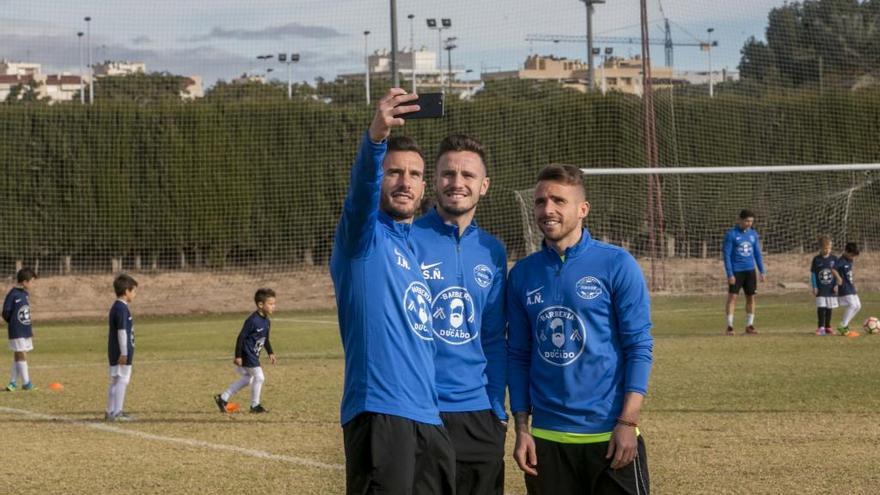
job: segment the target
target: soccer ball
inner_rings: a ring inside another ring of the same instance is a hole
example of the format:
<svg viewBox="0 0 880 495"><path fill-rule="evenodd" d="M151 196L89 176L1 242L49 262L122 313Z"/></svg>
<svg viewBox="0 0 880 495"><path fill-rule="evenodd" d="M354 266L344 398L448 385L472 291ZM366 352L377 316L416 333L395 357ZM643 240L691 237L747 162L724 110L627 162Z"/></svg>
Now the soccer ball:
<svg viewBox="0 0 880 495"><path fill-rule="evenodd" d="M880 319L873 317L869 317L864 321L863 326L864 331L868 334L880 334Z"/></svg>

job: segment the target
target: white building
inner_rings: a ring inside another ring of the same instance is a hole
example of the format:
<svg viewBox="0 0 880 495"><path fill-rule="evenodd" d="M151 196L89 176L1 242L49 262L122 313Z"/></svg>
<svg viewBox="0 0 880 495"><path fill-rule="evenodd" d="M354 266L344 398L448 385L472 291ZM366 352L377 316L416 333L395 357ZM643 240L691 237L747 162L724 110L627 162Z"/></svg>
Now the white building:
<svg viewBox="0 0 880 495"><path fill-rule="evenodd" d="M146 68L145 63L139 62L121 62L107 61L93 66L94 73L96 77L109 76L115 76L135 74L146 74Z"/></svg>
<svg viewBox="0 0 880 495"><path fill-rule="evenodd" d="M37 75L41 73L41 64L22 62L12 62L5 60L0 60L0 75L29 76Z"/></svg>
<svg viewBox="0 0 880 495"><path fill-rule="evenodd" d="M709 85L709 71L681 71L674 74L677 81L683 81L693 85ZM739 72L723 69L721 70L712 71L712 79L714 83L730 82L740 81L740 76Z"/></svg>

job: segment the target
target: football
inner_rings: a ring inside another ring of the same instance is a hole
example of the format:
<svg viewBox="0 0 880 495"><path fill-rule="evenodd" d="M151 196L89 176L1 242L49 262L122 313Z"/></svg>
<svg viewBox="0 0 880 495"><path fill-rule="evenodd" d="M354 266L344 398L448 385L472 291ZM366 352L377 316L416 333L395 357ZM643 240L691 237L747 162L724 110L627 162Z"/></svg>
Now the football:
<svg viewBox="0 0 880 495"><path fill-rule="evenodd" d="M863 326L864 331L868 334L880 334L880 319L873 317L869 317L864 321Z"/></svg>

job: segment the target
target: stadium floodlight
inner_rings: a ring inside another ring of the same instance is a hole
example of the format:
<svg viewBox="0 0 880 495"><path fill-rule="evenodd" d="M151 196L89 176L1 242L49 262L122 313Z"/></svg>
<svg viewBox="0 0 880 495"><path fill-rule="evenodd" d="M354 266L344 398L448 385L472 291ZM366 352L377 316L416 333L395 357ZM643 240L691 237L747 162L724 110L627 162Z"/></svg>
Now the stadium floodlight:
<svg viewBox="0 0 880 495"><path fill-rule="evenodd" d="M80 81L80 100L81 104L85 104L85 91L84 82L85 78L83 65L84 65L83 41L82 39L85 33L81 31L77 32L79 53L80 59L79 63Z"/></svg>
<svg viewBox="0 0 880 495"><path fill-rule="evenodd" d="M452 22L450 18L442 18L440 25L437 25L436 19L432 18L427 20L427 25L429 29L436 30L438 34L437 68L439 73L441 92L445 92L445 87L443 79L442 60L442 53L443 49L442 34L443 30L450 29L452 26Z"/></svg>
<svg viewBox="0 0 880 495"><path fill-rule="evenodd" d="M93 67L91 43L90 30L90 21L93 19L89 16L85 16L84 20L87 26L86 31L89 72L89 103L93 105L94 99L94 74Z"/></svg>
<svg viewBox="0 0 880 495"><path fill-rule="evenodd" d="M708 41L706 50L708 54L708 66L709 88L709 92L710 98L714 96L714 79L712 71L712 58L711 51L713 45L712 42L712 34L715 29L711 27L707 29L708 37Z"/></svg>

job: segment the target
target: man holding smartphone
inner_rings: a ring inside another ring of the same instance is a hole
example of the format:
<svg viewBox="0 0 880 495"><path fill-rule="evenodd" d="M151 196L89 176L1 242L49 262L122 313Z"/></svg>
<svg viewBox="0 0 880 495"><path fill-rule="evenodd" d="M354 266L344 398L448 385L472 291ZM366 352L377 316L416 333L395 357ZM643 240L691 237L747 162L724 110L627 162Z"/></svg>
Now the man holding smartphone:
<svg viewBox="0 0 880 495"><path fill-rule="evenodd" d="M460 495L502 494L504 486L504 447L507 425L505 406L506 371L506 324L504 302L507 266L505 249L498 240L478 227L474 221L477 204L489 189L485 149L477 139L464 135L450 135L441 142L437 155L434 182L436 206L415 222L411 237L422 274L433 295L432 308L434 338L437 345L436 366L436 382L441 416L454 445L456 466L456 493Z"/></svg>
<svg viewBox="0 0 880 495"><path fill-rule="evenodd" d="M330 268L335 289L341 337L345 355L345 375L341 411L346 459L346 487L349 494L384 493L454 494L454 461L451 443L440 418L435 383L435 346L431 315L431 296L408 240L413 218L424 193L424 158L416 143L409 138L389 138L391 129L404 124L400 114L420 110L413 102L418 96L393 87L380 101L369 129L363 138L351 174L351 182L336 233Z"/></svg>

